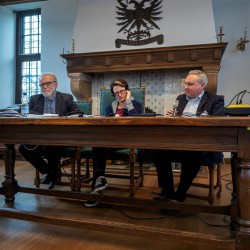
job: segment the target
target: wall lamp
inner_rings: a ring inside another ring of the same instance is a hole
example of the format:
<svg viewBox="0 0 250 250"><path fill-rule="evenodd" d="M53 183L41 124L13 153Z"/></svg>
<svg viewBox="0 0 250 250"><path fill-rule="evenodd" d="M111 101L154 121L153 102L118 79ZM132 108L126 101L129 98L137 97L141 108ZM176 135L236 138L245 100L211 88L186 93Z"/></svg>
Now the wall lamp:
<svg viewBox="0 0 250 250"><path fill-rule="evenodd" d="M248 44L249 40L247 38L247 31L245 28L244 37L245 38L241 38L239 43L237 45L237 50L239 50L243 52L244 50L245 52L245 46L247 42Z"/></svg>

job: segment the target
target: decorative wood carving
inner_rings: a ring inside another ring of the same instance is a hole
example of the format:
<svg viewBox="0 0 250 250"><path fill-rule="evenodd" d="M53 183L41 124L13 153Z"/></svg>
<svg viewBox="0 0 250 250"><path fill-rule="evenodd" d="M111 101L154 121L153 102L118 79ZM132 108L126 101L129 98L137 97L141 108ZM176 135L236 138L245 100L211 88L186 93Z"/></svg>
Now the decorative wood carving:
<svg viewBox="0 0 250 250"><path fill-rule="evenodd" d="M72 93L76 97L78 101L82 101L87 100L92 96L91 86L93 78L93 77L87 74L77 73L69 73L68 76L70 77L71 81L70 85Z"/></svg>
<svg viewBox="0 0 250 250"><path fill-rule="evenodd" d="M128 1L122 0L117 0L118 4L116 7L117 11L116 10L117 16L119 29L118 33L123 32L123 34L126 34L126 39L116 39L115 44L116 48L120 48L122 44L132 46L139 46L156 42L159 44L162 44L164 40L163 34L152 37L150 32L154 29L160 30L160 27L155 23L163 18L159 15L163 12L161 11L162 5L162 0L151 0L153 1L145 0L141 0L140 2L133 0ZM133 8L130 7L134 4Z"/></svg>
<svg viewBox="0 0 250 250"><path fill-rule="evenodd" d="M66 54L61 55L67 62L67 69L68 73L74 73L78 72L85 73L95 73L120 71L141 70L163 69L170 68L200 68L212 66L220 66L221 58L228 43L216 43L214 44L191 45L185 46L180 46L144 49L111 51L86 53Z"/></svg>
<svg viewBox="0 0 250 250"><path fill-rule="evenodd" d="M86 74L110 72L130 71L139 70L175 69L203 69L208 75L209 84L206 90L216 93L217 91L217 83L218 73L220 69L220 65L223 54L228 43L220 43L204 44L180 46L166 47L142 49L111 51L99 52L63 54L61 55L67 62L67 73L81 73Z"/></svg>

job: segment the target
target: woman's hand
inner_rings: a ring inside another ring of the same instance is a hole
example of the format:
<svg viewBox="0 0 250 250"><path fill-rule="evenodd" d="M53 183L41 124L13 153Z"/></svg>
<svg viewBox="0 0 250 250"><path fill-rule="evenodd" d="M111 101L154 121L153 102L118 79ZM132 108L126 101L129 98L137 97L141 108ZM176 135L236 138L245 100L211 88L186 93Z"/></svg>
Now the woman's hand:
<svg viewBox="0 0 250 250"><path fill-rule="evenodd" d="M126 92L127 92L126 100L130 98L131 97L131 93L128 89Z"/></svg>

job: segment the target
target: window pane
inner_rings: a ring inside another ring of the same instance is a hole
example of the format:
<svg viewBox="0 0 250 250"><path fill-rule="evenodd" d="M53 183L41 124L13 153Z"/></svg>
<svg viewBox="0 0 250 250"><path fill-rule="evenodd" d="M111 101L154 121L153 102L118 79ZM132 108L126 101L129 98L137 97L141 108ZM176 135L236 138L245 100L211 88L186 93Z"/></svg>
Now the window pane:
<svg viewBox="0 0 250 250"><path fill-rule="evenodd" d="M23 19L23 25L22 23L23 29L23 35L22 39L23 43L22 50L22 54L28 55L26 54L32 54L41 53L41 15L36 15L32 14L34 15L25 16Z"/></svg>
<svg viewBox="0 0 250 250"><path fill-rule="evenodd" d="M22 92L26 92L29 99L31 95L32 95L40 93L39 81L39 77L41 73L41 62L39 61L27 61L22 63Z"/></svg>
<svg viewBox="0 0 250 250"><path fill-rule="evenodd" d="M17 28L16 32L17 36L17 67L16 90L16 95L15 102L20 103L23 91L27 93L28 98L33 95L40 93L39 81L39 77L41 73L41 37L42 33L41 24L41 12L39 8L35 10L30 10L17 12Z"/></svg>

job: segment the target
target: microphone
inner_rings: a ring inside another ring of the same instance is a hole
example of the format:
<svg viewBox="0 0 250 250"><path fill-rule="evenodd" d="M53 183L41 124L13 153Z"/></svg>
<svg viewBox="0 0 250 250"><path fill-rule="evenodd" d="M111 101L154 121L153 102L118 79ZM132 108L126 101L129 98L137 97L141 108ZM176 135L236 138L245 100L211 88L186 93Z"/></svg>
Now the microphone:
<svg viewBox="0 0 250 250"><path fill-rule="evenodd" d="M179 100L174 100L173 103L173 111L172 116L176 116L177 114L177 109L179 104Z"/></svg>
<svg viewBox="0 0 250 250"><path fill-rule="evenodd" d="M46 111L48 111L48 108L44 109L44 106L39 105L35 105L33 109L31 110L30 110L29 114L39 115L43 116L42 115L50 114L47 112ZM61 116L65 116L61 113L56 112L56 111L53 107L49 107L55 112L54 115L58 114L56 115ZM45 110L45 113L44 111Z"/></svg>
<svg viewBox="0 0 250 250"><path fill-rule="evenodd" d="M29 111L29 114L33 114L42 115L44 110L44 107L39 105L35 105L32 110Z"/></svg>
<svg viewBox="0 0 250 250"><path fill-rule="evenodd" d="M35 105L33 109L32 110L31 109L29 113L31 114L35 114L39 115L48 114L48 113L49 112L45 113L47 112L44 112L44 110L47 111L45 110L49 111L48 110L48 108L44 109L44 108L44 106L39 105ZM55 112L56 115L57 113L55 109L53 107L49 107ZM60 115L62 114L57 114L59 115Z"/></svg>
<svg viewBox="0 0 250 250"><path fill-rule="evenodd" d="M49 114L43 111L49 110L47 109L49 108L44 109L44 107L40 105L35 105L33 109L30 112L30 114L34 114L38 115ZM82 113L82 111L78 109L79 110L71 111L69 112L65 115L61 113L56 112L56 110L54 108L50 107L54 112L60 116L64 116L69 117L67 116L76 115L77 113L78 117L83 117L84 113L83 111Z"/></svg>
<svg viewBox="0 0 250 250"><path fill-rule="evenodd" d="M84 113L84 112L76 110L77 111L72 111L67 113L66 116L66 117L71 116L78 115L78 117L83 117Z"/></svg>
<svg viewBox="0 0 250 250"><path fill-rule="evenodd" d="M158 116L162 116L164 115L160 114L154 112L152 113L145 113L137 114L133 114L133 116L148 117L154 117Z"/></svg>
<svg viewBox="0 0 250 250"><path fill-rule="evenodd" d="M109 113L105 114L106 117L110 117L115 116L115 113Z"/></svg>
<svg viewBox="0 0 250 250"><path fill-rule="evenodd" d="M72 99L70 103L69 107L74 107L73 110L72 110L66 114L66 117L71 116L79 115L77 116L79 117L83 117L84 113L76 104L73 100L73 96Z"/></svg>

